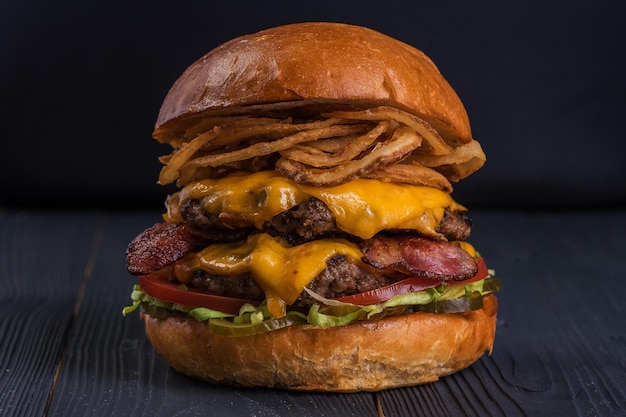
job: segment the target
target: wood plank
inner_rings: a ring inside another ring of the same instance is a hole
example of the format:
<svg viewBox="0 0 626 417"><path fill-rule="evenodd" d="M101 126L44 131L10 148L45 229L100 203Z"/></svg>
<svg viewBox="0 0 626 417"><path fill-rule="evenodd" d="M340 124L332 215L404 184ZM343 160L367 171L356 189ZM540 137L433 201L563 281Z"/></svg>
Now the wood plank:
<svg viewBox="0 0 626 417"><path fill-rule="evenodd" d="M73 312L93 239L96 226L100 220L98 215L84 215L78 216L68 213L39 213L16 211L0 211L0 274L1 290L0 295L0 415L29 416L43 415L46 407L68 331L73 319Z"/></svg>
<svg viewBox="0 0 626 417"><path fill-rule="evenodd" d="M204 415L209 414L223 416L294 416L340 415L345 416L377 416L372 393L362 393L351 395L295 393L266 389L238 389L207 384L177 374L155 353L147 340L141 323L136 315L124 319L120 311L128 302L134 280L125 272L124 251L127 244L140 231L160 219L151 213L134 215L112 215L104 226L105 234L69 342L50 408L50 415L77 416L89 415L116 416L139 416Z"/></svg>

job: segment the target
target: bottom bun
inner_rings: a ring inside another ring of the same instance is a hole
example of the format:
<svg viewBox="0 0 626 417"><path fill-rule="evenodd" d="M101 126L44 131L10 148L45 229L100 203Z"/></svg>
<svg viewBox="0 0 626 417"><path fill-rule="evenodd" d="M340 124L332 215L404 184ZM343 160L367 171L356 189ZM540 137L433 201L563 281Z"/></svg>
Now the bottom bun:
<svg viewBox="0 0 626 417"><path fill-rule="evenodd" d="M226 337L210 333L207 326L192 319L176 317L160 319L143 314L147 336L157 352L167 360L174 369L183 374L214 383L242 386L260 386L295 390L344 392L372 391L431 382L469 366L485 353L491 351L495 336L497 300L493 294L485 297L482 309L465 313L445 314L417 313L386 318L380 321L355 323L342 327L324 328L302 325L262 334L243 337Z"/></svg>

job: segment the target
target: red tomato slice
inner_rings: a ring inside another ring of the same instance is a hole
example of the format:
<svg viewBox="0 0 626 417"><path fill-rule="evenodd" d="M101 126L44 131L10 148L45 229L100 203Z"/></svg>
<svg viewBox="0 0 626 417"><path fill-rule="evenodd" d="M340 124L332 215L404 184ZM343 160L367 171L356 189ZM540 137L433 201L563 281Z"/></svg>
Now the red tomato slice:
<svg viewBox="0 0 626 417"><path fill-rule="evenodd" d="M186 289L180 288L180 284L165 281L155 276L148 275L144 275L138 277L142 291L148 295L160 300L180 304L191 307L203 307L229 314L238 315L241 306L247 303L257 305L260 303L241 299L208 294L191 287L187 287Z"/></svg>
<svg viewBox="0 0 626 417"><path fill-rule="evenodd" d="M394 296L407 293L420 291L441 285L440 281L418 277L412 277L397 282L393 284L373 290L345 297L336 298L336 300L357 305L367 305L385 302ZM448 285L463 285L484 279L488 276L488 270L482 257L478 259L478 272L472 277L466 280L460 281L448 281Z"/></svg>

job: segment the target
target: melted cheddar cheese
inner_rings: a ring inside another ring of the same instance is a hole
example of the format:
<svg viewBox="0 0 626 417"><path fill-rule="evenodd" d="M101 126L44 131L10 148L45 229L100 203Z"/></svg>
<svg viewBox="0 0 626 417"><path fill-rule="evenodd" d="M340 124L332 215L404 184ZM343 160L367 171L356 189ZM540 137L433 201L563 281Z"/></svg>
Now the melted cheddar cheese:
<svg viewBox="0 0 626 417"><path fill-rule="evenodd" d="M203 270L211 274L224 276L250 273L265 292L269 311L277 318L285 314L286 305L295 302L307 284L324 270L328 261L336 256L345 256L348 262L360 264L363 254L357 245L343 239L322 239L291 247L287 245L280 239L262 233L251 236L244 242L210 245L199 252L190 254L177 262L174 267L175 275L180 282L185 283L190 281L194 271Z"/></svg>
<svg viewBox="0 0 626 417"><path fill-rule="evenodd" d="M335 187L316 187L297 184L274 171L262 171L250 174L233 175L219 179L203 180L189 184L169 199L166 220L181 223L180 208L187 200L200 200L205 211L210 214L224 216L233 215L261 230L264 223L278 214L314 197L324 202L334 215L338 228L353 235L366 239L385 229L411 229L427 236L437 236L436 228L443 217L446 207L456 212L465 208L454 201L448 193L431 187L383 182L375 179L358 179Z"/></svg>

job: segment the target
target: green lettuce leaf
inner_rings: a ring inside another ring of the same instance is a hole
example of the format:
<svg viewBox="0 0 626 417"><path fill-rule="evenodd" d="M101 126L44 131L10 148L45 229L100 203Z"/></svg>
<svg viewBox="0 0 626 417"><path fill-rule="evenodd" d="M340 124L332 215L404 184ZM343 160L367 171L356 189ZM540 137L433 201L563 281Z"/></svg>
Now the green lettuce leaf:
<svg viewBox="0 0 626 417"><path fill-rule="evenodd" d="M286 313L292 317L282 321L271 316L264 302L258 306L247 304L241 307L238 315L227 314L222 312L206 308L194 308L178 304L166 302L156 299L144 293L139 285L135 285L131 294L132 304L121 311L124 316L134 311L143 304L169 311L186 314L201 322L210 322L214 328L219 322L222 329L226 329L224 319L233 324L232 329L226 330L234 335L241 334L246 334L254 329L265 329L269 331L289 325L306 323L323 328L343 326L359 320L370 320L375 317L382 317L388 314L395 314L406 311L413 306L426 305L430 303L466 297L482 296L499 290L501 285L499 280L491 275L487 279L464 285L453 285L443 284L438 287L416 292L397 295L382 303L363 306L356 305L326 298L306 288L306 292L319 303L312 306L307 315L294 311ZM267 323L260 328L258 323Z"/></svg>

